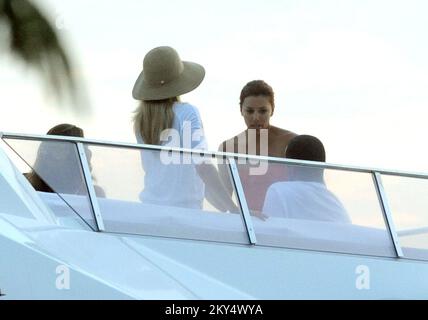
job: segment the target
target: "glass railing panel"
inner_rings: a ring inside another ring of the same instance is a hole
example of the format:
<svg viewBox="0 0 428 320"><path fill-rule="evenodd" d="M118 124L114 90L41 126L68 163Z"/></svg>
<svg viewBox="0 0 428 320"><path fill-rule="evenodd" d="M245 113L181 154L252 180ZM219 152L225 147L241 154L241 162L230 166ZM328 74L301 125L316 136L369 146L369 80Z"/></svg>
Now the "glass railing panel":
<svg viewBox="0 0 428 320"><path fill-rule="evenodd" d="M93 230L97 229L86 186L76 145L71 142L51 140L45 141L21 139L3 138L9 147L19 156L29 169L24 175L34 188L40 194L41 198L53 211L57 217L69 217L72 215L77 215L87 223Z"/></svg>
<svg viewBox="0 0 428 320"><path fill-rule="evenodd" d="M229 169L222 157L208 160L196 155L192 157L177 152L95 145L87 145L90 161L95 183L103 195L98 200L106 231L113 232L202 240L248 244L248 237L236 197L236 193L226 188L220 178L221 173L229 180L228 171L219 169Z"/></svg>
<svg viewBox="0 0 428 320"><path fill-rule="evenodd" d="M413 178L407 177L388 175L381 175L382 182L387 198L391 212L393 221L403 253L405 258L428 260L428 179Z"/></svg>
<svg viewBox="0 0 428 320"><path fill-rule="evenodd" d="M396 255L379 202L371 174L294 165L288 165L284 163L238 159L238 169L244 191L252 216L258 244L264 245L357 254L392 257Z"/></svg>

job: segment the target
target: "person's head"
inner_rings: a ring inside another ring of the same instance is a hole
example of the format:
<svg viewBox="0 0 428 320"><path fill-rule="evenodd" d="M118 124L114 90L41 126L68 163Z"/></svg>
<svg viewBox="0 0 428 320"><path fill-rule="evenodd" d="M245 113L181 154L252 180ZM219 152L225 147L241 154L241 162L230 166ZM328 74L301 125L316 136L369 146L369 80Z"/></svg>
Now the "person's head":
<svg viewBox="0 0 428 320"><path fill-rule="evenodd" d="M66 190L71 185L76 185L79 178L75 173L78 172L78 163L76 151L73 145L67 142L51 141L43 141L39 146L35 162L33 166L33 170L28 174L28 179L35 189L40 191L53 192L50 186L61 191ZM84 137L84 133L82 129L72 124L63 123L55 126L48 130L47 135L54 135L78 137Z"/></svg>
<svg viewBox="0 0 428 320"><path fill-rule="evenodd" d="M60 124L53 127L47 132L47 135L59 135L63 136L84 137L84 134L83 129L71 124L63 123L65 124Z"/></svg>
<svg viewBox="0 0 428 320"><path fill-rule="evenodd" d="M324 147L321 141L316 137L308 135L300 135L293 138L286 147L286 158L300 160L322 162L326 162L326 155ZM323 182L323 174L324 170L322 168L318 168L295 166L289 166L287 170L288 174L290 180Z"/></svg>
<svg viewBox="0 0 428 320"><path fill-rule="evenodd" d="M133 98L140 101L139 106L134 117L134 131L142 136L145 143L150 144L159 144L161 133L172 126L174 115L172 108L175 102L179 101L179 96L189 92L198 87L203 80L205 75L205 69L200 65L192 62L182 61L176 50L170 47L163 46L152 49L146 54L143 64L143 69L135 83L132 93Z"/></svg>
<svg viewBox="0 0 428 320"><path fill-rule="evenodd" d="M286 158L302 160L322 162L326 162L326 155L324 147L321 141L317 138L313 136L309 135L299 135L290 140L290 141L286 148Z"/></svg>
<svg viewBox="0 0 428 320"><path fill-rule="evenodd" d="M52 141L46 141L41 143L38 154L38 158L43 159L44 162L49 163L56 162L54 161L62 162L66 161L74 151L68 143L64 143ZM84 133L83 129L72 124L64 123L55 126L48 130L47 135L55 135L64 136L79 137L84 138Z"/></svg>
<svg viewBox="0 0 428 320"><path fill-rule="evenodd" d="M274 99L274 93L272 87L262 80L254 80L245 85L241 92L240 99L240 108L242 116L243 116L248 129L268 129L270 124L270 118L273 114L275 106Z"/></svg>
<svg viewBox="0 0 428 320"><path fill-rule="evenodd" d="M48 157L51 161L60 160L67 157L74 149L69 147L69 144L67 143L52 141L43 141L40 145L38 152L37 160L43 158L45 162ZM84 132L82 128L80 128L72 124L64 123L55 126L51 128L47 131L46 135L55 135L64 136L79 137L84 138Z"/></svg>

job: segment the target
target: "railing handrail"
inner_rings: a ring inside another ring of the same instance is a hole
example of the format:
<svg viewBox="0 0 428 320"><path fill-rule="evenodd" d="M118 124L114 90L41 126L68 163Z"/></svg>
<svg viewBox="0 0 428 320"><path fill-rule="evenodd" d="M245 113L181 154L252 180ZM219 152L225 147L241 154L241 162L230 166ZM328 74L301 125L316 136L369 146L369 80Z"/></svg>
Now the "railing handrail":
<svg viewBox="0 0 428 320"><path fill-rule="evenodd" d="M0 138L35 140L40 140L61 141L97 145L115 147L131 148L148 150L163 151L169 151L182 153L197 154L203 155L209 157L221 157L225 159L231 157L241 159L269 161L291 165L307 166L311 167L336 170L369 173L377 173L385 175L390 175L414 178L428 179L428 173L414 172L366 167L319 162L284 158L241 154L215 151L207 151L199 149L191 149L134 143L120 142L115 142L77 137L63 136L10 133L0 132Z"/></svg>
<svg viewBox="0 0 428 320"><path fill-rule="evenodd" d="M257 243L254 229L249 214L249 210L239 176L233 169L237 170L235 159L241 159L271 161L288 165L295 165L327 169L368 173L372 175L374 185L377 191L379 203L381 206L385 221L387 231L390 233L392 242L395 248L397 258L403 258L404 256L399 241L399 236L403 236L403 232L397 232L394 225L391 212L381 179L381 175L392 175L406 177L428 179L428 174L386 170L371 168L367 168L332 164L321 162L317 162L280 158L220 152L212 152L196 149L190 149L131 143L102 141L77 137L46 135L34 135L28 134L6 133L0 132L0 140L12 139L46 141L70 142L76 145L80 155L79 158L84 173L84 177L89 190L89 194L91 201L91 205L99 231L105 231L102 217L98 205L88 164L83 147L84 144L123 148L130 148L143 150L170 151L182 153L203 155L210 158L221 157L228 160L231 177L233 181L244 220L244 224L251 244Z"/></svg>

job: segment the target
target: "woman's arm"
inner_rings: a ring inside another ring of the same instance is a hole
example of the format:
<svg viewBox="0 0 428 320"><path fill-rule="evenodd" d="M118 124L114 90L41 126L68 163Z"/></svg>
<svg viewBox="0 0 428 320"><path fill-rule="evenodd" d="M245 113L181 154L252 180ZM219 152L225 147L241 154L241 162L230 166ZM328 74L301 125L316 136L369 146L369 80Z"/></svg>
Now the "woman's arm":
<svg viewBox="0 0 428 320"><path fill-rule="evenodd" d="M223 212L229 211L230 212L239 213L240 209L233 201L231 197L221 180L218 172L213 164L209 163L205 163L196 165L196 169L199 175L205 184L205 195L208 201L215 207L219 210Z"/></svg>

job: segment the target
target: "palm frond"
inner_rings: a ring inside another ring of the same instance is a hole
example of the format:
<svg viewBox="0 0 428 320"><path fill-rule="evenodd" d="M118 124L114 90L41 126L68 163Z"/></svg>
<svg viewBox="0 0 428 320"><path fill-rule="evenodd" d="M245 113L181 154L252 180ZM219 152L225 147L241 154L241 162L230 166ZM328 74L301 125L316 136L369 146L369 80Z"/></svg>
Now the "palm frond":
<svg viewBox="0 0 428 320"><path fill-rule="evenodd" d="M0 0L0 23L2 20L9 30L9 48L12 54L20 58L27 64L37 69L43 77L44 81L52 91L53 95L60 99L66 96L71 97L78 107L78 91L76 87L76 78L70 63L70 59L55 29L46 16L29 0Z"/></svg>

